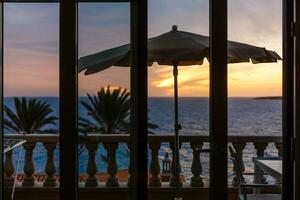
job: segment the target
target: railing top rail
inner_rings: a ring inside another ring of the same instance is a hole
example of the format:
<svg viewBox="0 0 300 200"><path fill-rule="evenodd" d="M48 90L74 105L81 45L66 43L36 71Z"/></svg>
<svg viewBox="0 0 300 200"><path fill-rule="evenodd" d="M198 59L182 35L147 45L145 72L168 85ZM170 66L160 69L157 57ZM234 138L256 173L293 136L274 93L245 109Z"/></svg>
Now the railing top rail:
<svg viewBox="0 0 300 200"><path fill-rule="evenodd" d="M130 142L130 134L101 134L93 133L86 136L79 136L79 143L94 142L101 143L120 142L125 143ZM228 135L228 142L248 142L263 143L274 142L279 143L283 141L281 136L267 136L248 135L244 136L238 135ZM7 134L3 137L6 139L19 139L21 138L26 140L29 142L59 142L59 134L29 134L25 135L11 134ZM209 135L188 134L186 135L180 135L180 142L209 142ZM149 143L168 142L172 142L174 139L174 135L170 134L153 134L148 136Z"/></svg>
<svg viewBox="0 0 300 200"><path fill-rule="evenodd" d="M4 137L4 139L23 139L27 141L28 142L51 142L49 143L59 142L59 134L24 134L26 135L18 134L5 134Z"/></svg>

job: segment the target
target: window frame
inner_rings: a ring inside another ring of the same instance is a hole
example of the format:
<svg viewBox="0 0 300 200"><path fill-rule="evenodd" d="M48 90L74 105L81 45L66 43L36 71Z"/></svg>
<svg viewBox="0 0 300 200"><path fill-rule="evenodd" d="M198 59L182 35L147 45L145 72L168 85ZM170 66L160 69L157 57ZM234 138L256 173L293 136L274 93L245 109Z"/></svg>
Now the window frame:
<svg viewBox="0 0 300 200"><path fill-rule="evenodd" d="M148 51L147 47L148 39L148 0L131 0L131 43L132 61L130 71L131 76L130 80L131 94L131 123L130 144L131 148L130 155L131 156L130 163L131 167L134 169L131 175L130 198L131 200L147 199L148 195L148 122L148 79Z"/></svg>
<svg viewBox="0 0 300 200"><path fill-rule="evenodd" d="M1 46L0 52L1 59L0 57L0 75L1 79L0 84L0 104L1 108L3 108L3 67L3 4L4 3L0 2L0 30L0 48ZM0 186L1 184L0 192L0 196L3 200L4 198L4 192L3 185L4 179L2 171L3 167L3 126L3 109L0 110L0 121L1 119L0 128L0 134L1 132L0 139L0 167L1 171L0 178Z"/></svg>
<svg viewBox="0 0 300 200"><path fill-rule="evenodd" d="M136 170L132 176L135 184L131 187L131 199L147 199L147 89L147 8L148 0L60 0L1 0L1 27L3 32L3 2L28 3L53 3L58 2L60 6L60 87L60 134L61 162L60 199L76 199L78 190L77 173L77 152L77 39L78 32L77 27L77 10L78 2L131 2L131 30L132 56L131 79L133 113L132 120L131 148L138 151L131 151L132 163ZM210 33L211 75L210 100L210 143L221 148L212 148L211 152L210 173L211 179L210 200L224 199L224 193L227 193L227 103L227 48L223 48L227 46L227 0L210 0ZM296 56L294 61L294 57L300 48L300 40L296 41L294 47L294 39L291 35L291 24L294 20L294 7L296 7L296 20L300 21L300 4L294 4L293 0L283 0L283 119L283 139L284 153L283 168L286 173L283 178L283 199L290 199L295 192L295 199L300 197L299 191L292 189L291 184L300 185L299 173L294 173L294 159L287 159L292 157L292 143L294 136L294 126L296 135L300 138L300 129L295 120L299 121L300 109L300 72L300 58ZM0 105L3 106L3 51L1 51L1 68L0 72L1 78ZM298 139L296 143L296 169L298 169L300 157L300 144ZM300 39L299 22L296 27L296 34ZM1 134L1 145L0 150L2 153L3 141L3 134ZM3 50L3 33L0 43ZM0 167L4 166L1 152L1 163ZM1 108L1 122L3 118L3 112ZM70 138L72 131L75 136ZM1 183L4 175L1 173ZM223 160L222 164L220 167L220 160ZM0 128L3 128L1 123Z"/></svg>
<svg viewBox="0 0 300 200"><path fill-rule="evenodd" d="M284 175L282 181L282 199L293 199L294 195L294 187L292 187L294 184L294 168L292 156L292 149L294 134L294 115L295 111L294 102L294 69L293 65L294 61L294 38L291 34L292 30L292 26L291 25L294 20L294 9L293 0L283 0L283 10L282 23L283 31L282 35L283 37L282 44L283 48L282 77L282 127L283 159L283 172L287 173Z"/></svg>
<svg viewBox="0 0 300 200"><path fill-rule="evenodd" d="M294 199L300 199L300 190L297 188L300 188L300 139L299 141L300 135L300 122L299 124L300 118L300 55L299 57L300 49L300 3L297 1L293 1L294 5L294 9L293 22L295 22L294 38L293 43L294 41L294 57L295 55L294 62L295 62L293 67L294 67L295 72L293 73L295 74L294 81L294 93L295 91L294 97L295 103L294 101L295 109L294 107L295 112L294 114L295 118L294 120L295 124L294 125L295 129L294 142L294 148L292 154L294 154L294 160L293 158L294 164L294 192L293 190L294 195Z"/></svg>
<svg viewBox="0 0 300 200"><path fill-rule="evenodd" d="M60 1L60 34L59 43L60 47L59 62L59 79L60 119L60 172L60 199L77 199L78 176L77 169L77 92L77 4L76 0ZM70 137L71 132L73 136L74 137Z"/></svg>

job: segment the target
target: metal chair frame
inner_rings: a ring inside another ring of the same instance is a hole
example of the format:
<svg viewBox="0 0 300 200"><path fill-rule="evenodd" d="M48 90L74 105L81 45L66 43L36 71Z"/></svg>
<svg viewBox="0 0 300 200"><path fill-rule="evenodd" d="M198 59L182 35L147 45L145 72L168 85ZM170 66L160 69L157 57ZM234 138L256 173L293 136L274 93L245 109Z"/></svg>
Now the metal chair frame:
<svg viewBox="0 0 300 200"><path fill-rule="evenodd" d="M238 159L237 154L235 150L232 146L229 146L230 158L234 164L236 170L237 182L239 196L240 200L248 200L247 189L248 188L270 188L274 189L275 188L280 188L281 190L281 185L275 184L263 184L251 183L247 183L245 180L244 175L255 175L255 173L242 173L241 166Z"/></svg>

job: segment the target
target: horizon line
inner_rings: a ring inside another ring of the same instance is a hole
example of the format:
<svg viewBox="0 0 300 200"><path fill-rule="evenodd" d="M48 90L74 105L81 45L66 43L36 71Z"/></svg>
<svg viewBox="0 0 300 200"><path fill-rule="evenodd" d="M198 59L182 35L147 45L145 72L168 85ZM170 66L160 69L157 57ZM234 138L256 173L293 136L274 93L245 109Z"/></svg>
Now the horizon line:
<svg viewBox="0 0 300 200"><path fill-rule="evenodd" d="M281 95L267 95L265 96L228 96L228 98L265 98L280 97L284 97ZM3 98L11 98L18 97L35 98L59 98L59 96L34 96L36 95L29 96L21 95L19 96L3 96ZM177 98L208 98L211 96L180 96ZM148 96L148 98L174 98L174 96ZM77 96L80 97L88 97L86 96Z"/></svg>

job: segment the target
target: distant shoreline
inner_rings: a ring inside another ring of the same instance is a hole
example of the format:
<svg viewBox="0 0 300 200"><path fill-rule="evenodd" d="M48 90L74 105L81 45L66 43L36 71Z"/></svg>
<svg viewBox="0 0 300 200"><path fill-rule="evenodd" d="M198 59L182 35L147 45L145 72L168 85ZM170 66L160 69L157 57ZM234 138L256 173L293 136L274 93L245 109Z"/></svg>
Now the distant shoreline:
<svg viewBox="0 0 300 200"><path fill-rule="evenodd" d="M256 97L253 99L260 100L282 100L282 97L280 96L267 96L265 97Z"/></svg>

